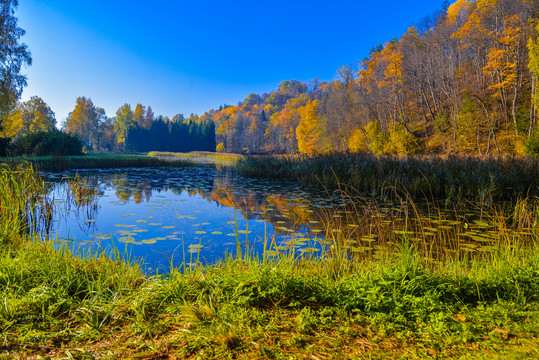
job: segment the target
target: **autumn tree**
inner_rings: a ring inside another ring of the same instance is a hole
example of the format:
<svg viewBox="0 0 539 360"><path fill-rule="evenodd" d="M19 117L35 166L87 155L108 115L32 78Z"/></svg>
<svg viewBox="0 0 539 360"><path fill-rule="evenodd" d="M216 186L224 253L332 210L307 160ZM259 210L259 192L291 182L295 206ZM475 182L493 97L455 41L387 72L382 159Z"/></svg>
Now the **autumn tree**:
<svg viewBox="0 0 539 360"><path fill-rule="evenodd" d="M322 135L324 133L323 124L320 118L317 114L317 108L319 104L319 100L312 101L310 98L305 105L298 110L300 117L300 121L298 126L296 129L296 133L298 145L298 149L300 153L311 154L321 153L325 151L326 147L323 140Z"/></svg>
<svg viewBox="0 0 539 360"><path fill-rule="evenodd" d="M50 131L55 129L56 120L54 112L50 108L41 98L34 96L29 100L18 105L7 120L4 125L3 133L4 137L17 137L41 131Z"/></svg>
<svg viewBox="0 0 539 360"><path fill-rule="evenodd" d="M24 43L20 43L20 39L26 32L17 25L17 19L14 15L14 11L18 5L18 0L4 0L1 2L0 15L0 111L0 130L3 123L9 115L12 107L22 92L23 87L26 86L26 76L20 74L23 65L31 65L31 55L27 47Z"/></svg>
<svg viewBox="0 0 539 360"><path fill-rule="evenodd" d="M100 135L99 130L99 123L105 119L105 111L101 108L96 107L90 98L80 97L76 101L76 105L74 110L68 116L65 124L67 133L76 134L80 136L86 146L99 147L99 139Z"/></svg>
<svg viewBox="0 0 539 360"><path fill-rule="evenodd" d="M146 114L144 116L144 120L142 126L145 129L150 129L154 121L154 114L151 107L149 105L146 110Z"/></svg>
<svg viewBox="0 0 539 360"><path fill-rule="evenodd" d="M532 99L530 107L530 120L528 130L528 135L531 135L533 130L536 125L536 121L537 111L539 108L539 90L538 92L539 84L539 36L538 38L539 31L539 22L536 26L536 32L530 36L527 43L529 54L529 61L528 65L529 69L532 74L531 81L531 99Z"/></svg>
<svg viewBox="0 0 539 360"><path fill-rule="evenodd" d="M116 111L116 120L114 123L114 130L119 144L124 144L124 149L129 152L128 132L134 125L133 116L133 112L130 105L126 103L122 106Z"/></svg>
<svg viewBox="0 0 539 360"><path fill-rule="evenodd" d="M133 113L133 118L132 120L135 126L143 127L144 122L145 118L145 107L141 104L137 104Z"/></svg>

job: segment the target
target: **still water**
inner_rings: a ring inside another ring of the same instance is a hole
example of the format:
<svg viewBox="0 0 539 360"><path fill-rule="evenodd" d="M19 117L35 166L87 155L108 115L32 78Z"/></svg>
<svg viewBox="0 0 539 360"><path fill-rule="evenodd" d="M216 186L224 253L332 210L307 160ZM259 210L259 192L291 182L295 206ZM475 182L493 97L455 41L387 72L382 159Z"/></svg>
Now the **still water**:
<svg viewBox="0 0 539 360"><path fill-rule="evenodd" d="M168 272L171 265L176 266L199 263L208 264L214 263L228 254L235 255L240 243L243 253L248 246L250 252L261 255L265 242L274 249L296 248L298 255L320 251L324 243L320 221L320 209L328 209L345 202L342 197L329 195L317 188L302 187L293 182L248 178L232 174L229 169L218 169L207 167L186 167L186 168L84 170L74 172L54 173L46 172L41 174L50 186L49 196L53 201L56 211L47 236L69 242L76 248L90 249L95 248L110 249L114 247L131 259L143 261L145 270L148 274Z"/></svg>

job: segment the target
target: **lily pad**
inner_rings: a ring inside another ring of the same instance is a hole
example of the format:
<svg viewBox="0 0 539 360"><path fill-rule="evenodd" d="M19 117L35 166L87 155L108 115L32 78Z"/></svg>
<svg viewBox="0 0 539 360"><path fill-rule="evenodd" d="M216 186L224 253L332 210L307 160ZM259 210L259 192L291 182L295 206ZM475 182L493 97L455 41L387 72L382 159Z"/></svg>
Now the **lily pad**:
<svg viewBox="0 0 539 360"><path fill-rule="evenodd" d="M157 243L157 240L155 239L144 239L146 240L142 240L140 241L144 244L153 244Z"/></svg>

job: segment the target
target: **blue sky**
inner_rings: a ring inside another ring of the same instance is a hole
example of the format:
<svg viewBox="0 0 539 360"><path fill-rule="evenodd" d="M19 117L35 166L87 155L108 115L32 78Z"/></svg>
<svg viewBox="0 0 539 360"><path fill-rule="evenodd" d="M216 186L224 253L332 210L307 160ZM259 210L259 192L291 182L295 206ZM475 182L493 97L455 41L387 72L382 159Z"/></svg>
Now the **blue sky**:
<svg viewBox="0 0 539 360"><path fill-rule="evenodd" d="M371 48L400 35L427 15L440 9L443 0L393 1L302 1L178 1L100 0L86 1L64 0L20 0L16 15L22 28L27 32L23 40L29 46L34 64L23 71L29 80L22 97L23 102L35 95L40 96L54 110L59 124L73 109L78 96L90 97L96 106L103 107L109 117L124 103L150 105L156 115L172 116L176 114L202 113L223 104L236 104L252 92L261 93L274 91L282 80L295 79L306 82L316 77L322 80L334 80L337 69L365 57Z"/></svg>

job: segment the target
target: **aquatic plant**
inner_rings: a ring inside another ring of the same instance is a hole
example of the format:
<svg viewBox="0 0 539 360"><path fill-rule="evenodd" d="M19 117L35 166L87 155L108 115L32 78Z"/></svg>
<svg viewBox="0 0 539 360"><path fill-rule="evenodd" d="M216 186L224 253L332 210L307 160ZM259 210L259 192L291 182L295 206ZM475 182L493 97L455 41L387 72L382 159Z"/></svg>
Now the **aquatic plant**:
<svg viewBox="0 0 539 360"><path fill-rule="evenodd" d="M72 156L48 156L18 157L4 158L3 161L12 166L22 163L30 163L35 169L59 171L71 169L94 169L117 168L165 167L177 167L192 166L195 164L187 160L178 160L172 161L155 157L143 155L109 154L96 154L92 155Z"/></svg>
<svg viewBox="0 0 539 360"><path fill-rule="evenodd" d="M46 187L44 183L36 174L31 166L23 165L19 165L12 167L5 164L0 164L0 244L4 244L12 242L18 242L25 236L29 235L37 230L41 226L48 227L52 217L52 206L45 196L46 192Z"/></svg>
<svg viewBox="0 0 539 360"><path fill-rule="evenodd" d="M473 200L491 203L495 201L514 199L539 194L539 158L535 157L512 158L508 157L488 158L484 159L472 157L410 156L406 157L386 156L377 156L367 153L347 154L341 153L313 156L247 156L238 161L235 168L242 174L250 176L259 176L292 179L304 184L322 185L331 188L337 188L339 183L347 185L367 194L380 195L387 187L396 187L407 191L415 197L442 199L447 199L453 202L462 202Z"/></svg>

